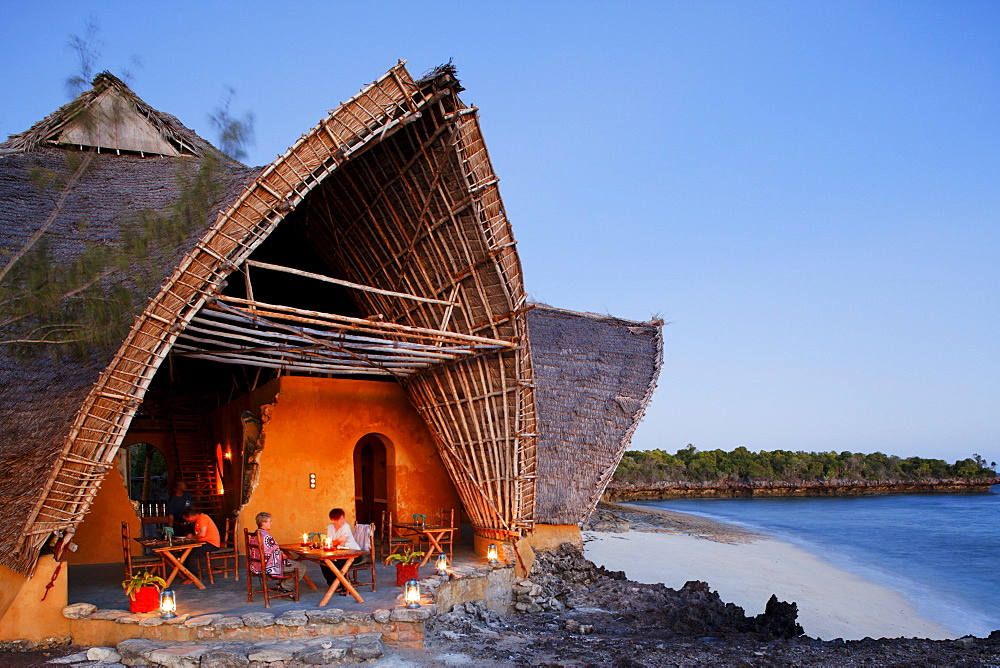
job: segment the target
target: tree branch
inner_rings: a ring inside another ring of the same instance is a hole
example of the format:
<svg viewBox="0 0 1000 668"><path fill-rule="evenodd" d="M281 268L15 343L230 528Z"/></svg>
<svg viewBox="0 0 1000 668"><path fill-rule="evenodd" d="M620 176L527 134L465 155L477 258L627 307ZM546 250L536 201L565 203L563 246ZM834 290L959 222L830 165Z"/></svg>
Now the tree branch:
<svg viewBox="0 0 1000 668"><path fill-rule="evenodd" d="M58 216L65 201L73 187L80 178L93 159L93 153L88 153L81 162L79 166L64 186L62 192L46 222L39 228L18 252L13 255L0 271L0 282L4 277L10 270L37 242L45 232L55 221Z"/></svg>

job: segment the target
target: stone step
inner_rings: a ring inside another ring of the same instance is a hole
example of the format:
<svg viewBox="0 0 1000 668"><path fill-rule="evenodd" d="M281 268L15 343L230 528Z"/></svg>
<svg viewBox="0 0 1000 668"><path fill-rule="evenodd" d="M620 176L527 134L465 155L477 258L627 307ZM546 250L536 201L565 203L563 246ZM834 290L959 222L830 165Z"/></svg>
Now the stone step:
<svg viewBox="0 0 1000 668"><path fill-rule="evenodd" d="M371 633L352 636L325 637L297 640L267 640L250 643L237 641L215 643L163 643L141 640L127 640L118 644L117 648L125 665L136 665L134 659L145 659L150 665L168 667L198 665L206 666L217 665L246 665L243 661L271 666L294 665L325 665L339 663L352 663L381 658L384 652L380 634Z"/></svg>
<svg viewBox="0 0 1000 668"><path fill-rule="evenodd" d="M96 659L104 663L119 663L132 666L150 666L168 668L177 668L193 666L245 666L250 665L287 666L346 664L355 664L382 658L384 651L380 633L280 640L202 642L196 641L174 642L139 639L131 639L120 642L115 648L91 648L79 654L56 659L51 663L78 664Z"/></svg>

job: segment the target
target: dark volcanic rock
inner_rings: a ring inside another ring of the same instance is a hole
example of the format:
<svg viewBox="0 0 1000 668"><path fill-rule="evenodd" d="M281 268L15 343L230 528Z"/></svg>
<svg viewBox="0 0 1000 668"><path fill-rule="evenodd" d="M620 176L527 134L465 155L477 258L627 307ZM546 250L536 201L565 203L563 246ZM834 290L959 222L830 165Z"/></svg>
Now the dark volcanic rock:
<svg viewBox="0 0 1000 668"><path fill-rule="evenodd" d="M802 628L796 621L797 617L797 603L780 602L773 593L765 606L765 612L754 618L754 630L758 633L779 638L791 638L805 634Z"/></svg>
<svg viewBox="0 0 1000 668"><path fill-rule="evenodd" d="M609 571L586 559L578 547L567 543L554 550L537 553L530 580L542 589L541 599L554 596L569 608L595 609L593 626L608 626L608 620L596 618L610 616L630 621L621 631L654 627L667 634L686 636L733 633L754 633L766 638L787 638L802 635L802 628L796 623L797 609L795 603L781 603L773 595L764 614L750 619L739 606L725 602L703 582L688 582L678 591L661 584L641 584L628 580L622 572ZM589 623L574 615L579 623Z"/></svg>

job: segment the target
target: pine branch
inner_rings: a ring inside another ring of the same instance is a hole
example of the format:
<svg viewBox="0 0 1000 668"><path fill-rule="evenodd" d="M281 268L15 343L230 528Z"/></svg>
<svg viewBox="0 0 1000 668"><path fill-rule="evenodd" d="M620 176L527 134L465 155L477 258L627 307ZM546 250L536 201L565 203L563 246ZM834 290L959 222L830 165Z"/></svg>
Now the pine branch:
<svg viewBox="0 0 1000 668"><path fill-rule="evenodd" d="M0 271L0 282L14 265L32 248L55 221L60 213L65 201L73 188L93 159L94 154L88 153L64 186L62 192L46 222L38 229L19 251L12 256Z"/></svg>
<svg viewBox="0 0 1000 668"><path fill-rule="evenodd" d="M63 302L67 301L81 292L92 286L102 279L114 273L115 269L111 269L97 275L91 280L86 283L63 294L56 299L57 302ZM17 316L12 317L0 322L0 328L14 323L34 314L33 312L29 311ZM13 302L17 300L10 300L7 303Z"/></svg>

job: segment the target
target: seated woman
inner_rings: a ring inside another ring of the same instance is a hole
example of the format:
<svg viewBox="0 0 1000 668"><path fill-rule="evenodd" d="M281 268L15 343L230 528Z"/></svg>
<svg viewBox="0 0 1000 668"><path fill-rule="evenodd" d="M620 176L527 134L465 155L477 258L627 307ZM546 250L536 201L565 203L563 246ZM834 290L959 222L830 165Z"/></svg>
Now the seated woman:
<svg viewBox="0 0 1000 668"><path fill-rule="evenodd" d="M251 536L251 549L259 548L263 555L261 560L268 575L275 577L284 576L286 567L291 567L291 562L284 559L277 542L270 533L272 525L272 517L270 513L262 512L254 516L258 528L255 541ZM279 583L279 590L288 591L283 583ZM257 564L251 561L251 569L255 569Z"/></svg>
<svg viewBox="0 0 1000 668"><path fill-rule="evenodd" d="M265 569L269 575L280 576L284 574L284 569L291 563L284 559L278 544L271 534L272 520L271 513L261 512L256 515L255 519L258 529L258 544L262 550Z"/></svg>

